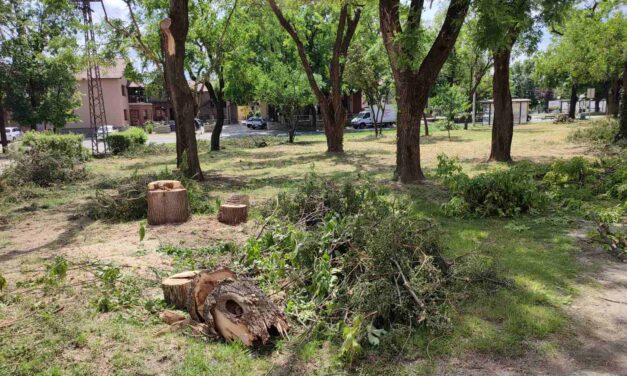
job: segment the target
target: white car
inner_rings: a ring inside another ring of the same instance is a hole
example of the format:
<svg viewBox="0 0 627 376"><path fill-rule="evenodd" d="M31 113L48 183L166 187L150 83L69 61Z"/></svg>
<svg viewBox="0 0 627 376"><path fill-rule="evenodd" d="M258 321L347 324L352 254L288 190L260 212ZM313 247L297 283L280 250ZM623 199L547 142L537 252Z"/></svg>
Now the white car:
<svg viewBox="0 0 627 376"><path fill-rule="evenodd" d="M120 132L111 125L105 125L100 127L99 127L97 131L97 138L102 140L105 136L110 134Z"/></svg>
<svg viewBox="0 0 627 376"><path fill-rule="evenodd" d="M6 135L7 139L9 142L14 141L19 138L23 136L23 134L20 128L16 127L7 127L6 130Z"/></svg>

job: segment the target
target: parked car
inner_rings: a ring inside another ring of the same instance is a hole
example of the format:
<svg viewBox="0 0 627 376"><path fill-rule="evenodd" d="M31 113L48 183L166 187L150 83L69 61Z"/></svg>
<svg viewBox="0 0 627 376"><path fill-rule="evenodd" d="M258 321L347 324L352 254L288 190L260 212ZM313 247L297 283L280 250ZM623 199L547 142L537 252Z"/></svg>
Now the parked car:
<svg viewBox="0 0 627 376"><path fill-rule="evenodd" d="M377 123L384 127L393 125L397 120L397 114L396 109L390 106L386 106L384 110L379 110L377 106L373 106L366 109L357 114L351 121L351 125L352 125L354 129L363 129L369 127L373 127L374 125L373 119L377 116Z"/></svg>
<svg viewBox="0 0 627 376"><path fill-rule="evenodd" d="M7 139L9 142L14 141L19 138L23 136L23 134L20 128L16 127L7 127L6 130L6 135Z"/></svg>
<svg viewBox="0 0 627 376"><path fill-rule="evenodd" d="M105 136L110 134L120 132L112 125L106 125L99 127L97 131L97 139L102 140L106 137Z"/></svg>
<svg viewBox="0 0 627 376"><path fill-rule="evenodd" d="M256 130L259 129L267 129L267 124L266 120L260 117L252 117L245 120L245 124L246 124L248 128Z"/></svg>
<svg viewBox="0 0 627 376"><path fill-rule="evenodd" d="M198 130L202 128L202 122L197 118L194 119L194 124L195 130ZM172 119L169 123L171 133L176 131L176 122L173 120Z"/></svg>

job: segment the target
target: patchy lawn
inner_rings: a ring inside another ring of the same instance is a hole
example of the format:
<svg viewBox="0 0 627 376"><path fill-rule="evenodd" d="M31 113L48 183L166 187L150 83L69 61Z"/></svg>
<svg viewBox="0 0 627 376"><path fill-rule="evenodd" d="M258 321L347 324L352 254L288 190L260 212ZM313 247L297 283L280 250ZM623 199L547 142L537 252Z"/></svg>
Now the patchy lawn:
<svg viewBox="0 0 627 376"><path fill-rule="evenodd" d="M583 369L620 374L627 370L627 338L620 334L619 320L627 320L623 311L615 309L603 320L594 323L599 330L583 331L598 305L598 310L611 302L592 298L614 288L610 298L627 290L624 270L590 244L582 250L582 240L572 234L587 226L582 218L557 211L511 219L453 218L442 216L439 206L449 198L444 188L432 179L420 186L402 187L390 181L395 159L395 131L385 131L383 138L376 139L369 133L352 133L345 135L345 156L326 155L323 136L299 136L295 145L284 144L282 139L267 137L268 147L254 149L247 140L225 140L223 151L211 154L203 143L200 156L207 181L202 184L218 200L237 192L251 195L254 220L235 228L216 222L214 214L196 215L186 224L148 227L145 240L138 240L139 221L109 224L84 217L84 203L96 190L133 174L157 173L176 168L173 147L160 146L151 152L89 161L90 178L76 184L46 188L26 187L12 199L6 199L0 211L0 272L9 283L0 297L0 374L13 375L56 374L169 375L333 374L343 373L388 374L456 373L475 374L510 373L568 373ZM462 302L450 314L454 329L444 335L421 330L414 333L395 333L384 339L385 347L368 349L363 357L347 368L335 358L340 344L300 335L305 329L295 321L291 337L261 349L247 349L237 344L209 342L190 331L172 331L156 317L162 308L160 278L178 270L235 262L232 244L240 245L260 230L262 220L255 208L282 191L290 189L310 171L331 179L369 178L375 184L390 187L390 195L410 197L416 204L416 215L434 217L441 226L441 238L448 258L453 259L475 252L484 256L511 284L506 288L495 289L469 285ZM506 166L486 163L490 141L490 128L452 131L452 142L443 131L422 139L422 162L428 174L434 171L439 153L458 157L465 171L471 175ZM592 157L587 146L567 142L567 135L585 122L564 125L540 124L517 126L514 133L513 159L543 162L583 155ZM592 283L600 272L614 267L615 284ZM589 362L581 363L574 358L580 346L588 346ZM573 305L583 314L574 314Z"/></svg>

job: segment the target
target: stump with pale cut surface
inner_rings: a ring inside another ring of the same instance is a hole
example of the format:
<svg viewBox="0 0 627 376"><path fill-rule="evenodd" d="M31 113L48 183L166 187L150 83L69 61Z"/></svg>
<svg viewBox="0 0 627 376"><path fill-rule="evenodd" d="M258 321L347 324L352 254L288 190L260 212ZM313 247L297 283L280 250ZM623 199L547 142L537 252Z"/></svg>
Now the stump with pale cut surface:
<svg viewBox="0 0 627 376"><path fill-rule="evenodd" d="M185 310L187 306L187 299L192 286L193 279L198 273L194 271L187 271L170 276L162 281L162 288L164 295L164 299L166 303L172 305L178 309Z"/></svg>
<svg viewBox="0 0 627 376"><path fill-rule="evenodd" d="M152 182L148 184L147 200L148 208L148 224L155 225L186 222L189 217L189 212L187 194L186 190L179 181L171 180L164 180Z"/></svg>
<svg viewBox="0 0 627 376"><path fill-rule="evenodd" d="M220 206L218 217L218 220L223 223L231 225L236 225L247 221L248 209L248 205L243 204L225 203Z"/></svg>

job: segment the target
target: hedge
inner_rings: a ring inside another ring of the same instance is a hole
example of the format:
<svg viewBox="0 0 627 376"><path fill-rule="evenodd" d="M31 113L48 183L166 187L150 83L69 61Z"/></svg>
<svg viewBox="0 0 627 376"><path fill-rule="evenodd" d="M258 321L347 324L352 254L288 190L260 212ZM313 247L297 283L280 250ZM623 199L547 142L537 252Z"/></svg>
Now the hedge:
<svg viewBox="0 0 627 376"><path fill-rule="evenodd" d="M107 136L107 142L112 153L116 155L123 153L132 148L142 145L146 143L148 138L146 133L140 128L131 128L126 131L117 133L112 133Z"/></svg>

